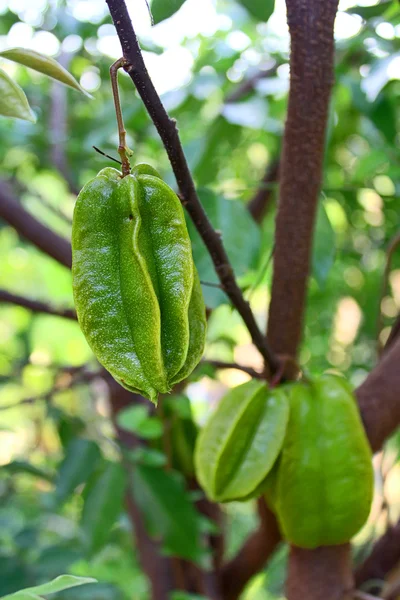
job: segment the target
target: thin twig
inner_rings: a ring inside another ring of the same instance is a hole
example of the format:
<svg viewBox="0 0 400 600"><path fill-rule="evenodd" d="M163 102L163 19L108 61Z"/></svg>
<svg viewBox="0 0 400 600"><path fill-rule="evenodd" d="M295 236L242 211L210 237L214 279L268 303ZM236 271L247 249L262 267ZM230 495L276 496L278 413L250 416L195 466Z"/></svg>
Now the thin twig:
<svg viewBox="0 0 400 600"><path fill-rule="evenodd" d="M120 58L110 66L110 74L117 122L119 135L119 145L118 150L121 160L123 177L129 175L131 170L128 155L130 154L126 144L126 132L123 120L118 84L118 70L126 66L126 62L124 58Z"/></svg>
<svg viewBox="0 0 400 600"><path fill-rule="evenodd" d="M40 313L52 315L72 320L77 320L76 312L72 309L64 308L66 309L58 309L44 302L13 294L5 290L0 289L0 303L11 304L26 308L35 313Z"/></svg>
<svg viewBox="0 0 400 600"><path fill-rule="evenodd" d="M245 299L235 279L233 270L219 235L214 229L206 214L197 194L192 176L187 163L179 137L175 120L170 119L156 91L147 71L130 17L124 0L106 0L122 47L124 57L128 64L125 69L132 79L153 122L163 142L176 178L183 204L191 217L210 254L217 274L224 290L243 319L251 335L253 342L264 358L267 367L272 374L276 371L279 363L278 359L272 351L258 326L249 304Z"/></svg>
<svg viewBox="0 0 400 600"><path fill-rule="evenodd" d="M119 160L104 152L97 147L96 146L92 146L94 150L103 156L119 164L120 165L122 165L122 162Z"/></svg>
<svg viewBox="0 0 400 600"><path fill-rule="evenodd" d="M0 411L12 409L26 405L31 405L39 401L49 402L54 395L68 390L78 385L87 384L93 380L104 376L104 370L90 371L83 370L66 384L61 385L58 383L51 388L48 392L35 396L23 399L19 402L2 405L0 405Z"/></svg>
<svg viewBox="0 0 400 600"><path fill-rule="evenodd" d="M226 362L217 360L205 359L202 362L202 364L213 366L217 369L233 369L243 371L249 375L253 378L258 379L265 379L265 375L256 370L251 367L249 367L232 362Z"/></svg>

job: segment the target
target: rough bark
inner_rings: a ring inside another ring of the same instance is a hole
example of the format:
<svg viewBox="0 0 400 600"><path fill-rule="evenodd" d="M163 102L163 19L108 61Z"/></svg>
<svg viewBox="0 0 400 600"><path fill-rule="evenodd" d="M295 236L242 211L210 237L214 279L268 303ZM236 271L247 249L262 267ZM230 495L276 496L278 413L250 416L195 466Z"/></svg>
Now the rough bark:
<svg viewBox="0 0 400 600"><path fill-rule="evenodd" d="M313 233L322 176L324 149L330 99L334 70L334 47L333 28L339 0L286 0L291 43L290 67L291 71L288 110L280 168L280 191L276 224L273 279L268 326L268 340L276 353L296 358L301 339L313 240ZM326 548L310 551L291 548L287 586L287 600L343 600L346 591L352 587L351 563L349 549L345 546Z"/></svg>
<svg viewBox="0 0 400 600"><path fill-rule="evenodd" d="M295 356L301 337L316 211L320 189L326 129L333 76L334 53L333 26L338 4L337 0L287 0L288 22L291 36L290 87L288 110L280 169L280 193L277 216L272 294L268 327L268 338L276 353Z"/></svg>

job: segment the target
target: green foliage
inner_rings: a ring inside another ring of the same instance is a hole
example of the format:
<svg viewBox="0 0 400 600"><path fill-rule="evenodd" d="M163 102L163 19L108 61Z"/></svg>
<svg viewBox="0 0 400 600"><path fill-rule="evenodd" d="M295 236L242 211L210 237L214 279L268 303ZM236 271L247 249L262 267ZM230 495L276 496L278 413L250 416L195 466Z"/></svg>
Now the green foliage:
<svg viewBox="0 0 400 600"><path fill-rule="evenodd" d="M100 581L56 593L56 600L147 600L151 594L140 564L126 509L119 460L128 471L128 490L136 494L149 531L168 553L203 560L202 547L205 525L195 506L200 492L189 491L178 471L190 480L193 474L193 452L198 433L223 394L245 380L234 370L221 371L202 363L181 396L163 398L164 414L152 412L134 403L117 418L124 440L136 439L137 447L119 447L110 420L107 389L102 379L80 379L69 369L87 364L91 371L99 368L77 324L54 316L34 314L24 308L0 304L0 406L17 405L0 413L0 597L50 580L64 573ZM287 30L278 10L268 22L273 2L216 0L216 22L197 23L196 2L192 19L183 32L179 28L180 15L173 16L184 2L153 0L152 9L156 21L173 17L140 37L147 63L172 117L177 120L180 135L207 213L221 235L243 291L263 329L271 286L273 235L279 186L275 181L266 186L272 191L265 218L257 226L246 211L270 162L279 157L287 105L288 45L281 33ZM315 376L333 368L357 385L376 361L376 324L386 247L399 228L400 169L398 156L399 82L393 76L400 49L398 37L399 3L386 1L369 6L354 5L347 10L356 26L346 37L338 30L334 92L324 166L323 189L316 230L300 364ZM22 64L0 58L8 85L17 100L13 107L1 97L7 111L18 111L38 123L0 117L0 178L6 180L24 207L50 228L69 240L76 192L111 161L93 152L93 144L117 158L118 143L109 81L111 21L102 2L97 15L77 14L73 5L45 6L38 20L32 19L29 0L21 1L18 11L9 2L1 9L0 30L3 37L2 49L25 44L15 36L21 23L35 41L43 35L59 44L69 60L68 71L77 83L94 94L92 100ZM0 223L0 287L60 307L73 307L70 272L34 248L4 222ZM205 358L258 364L243 324L222 290L202 285L208 306L212 309ZM177 189L167 157L129 77L119 77L129 147L135 150L135 160L153 164L172 188ZM254 502L225 504L227 556L232 557L257 524ZM283 546L266 569L247 587L242 600L282 599L286 550ZM384 306L384 338L399 308L398 278L400 258L396 253ZM205 284L218 281L203 244L189 221L196 265ZM367 536L377 536L368 524L356 540L357 550L363 547ZM398 461L399 440L395 438L388 449ZM271 76L258 78L258 69L275 67ZM54 389L49 400L34 400ZM235 101L231 98L254 76ZM45 57L46 70L52 61Z"/></svg>
<svg viewBox="0 0 400 600"><path fill-rule="evenodd" d="M151 4L151 11L154 21L154 25L170 17L184 4L185 0L153 0Z"/></svg>
<svg viewBox="0 0 400 600"><path fill-rule="evenodd" d="M253 16L256 20L267 22L273 12L275 7L275 0L239 0L240 3L248 10L249 14Z"/></svg>
<svg viewBox="0 0 400 600"><path fill-rule="evenodd" d="M40 585L22 590L10 595L4 596L0 600L40 600L39 594L42 595L52 594L70 588L95 582L96 580L92 578L85 578L68 575L63 575L50 582Z"/></svg>
<svg viewBox="0 0 400 600"><path fill-rule="evenodd" d="M36 120L35 116L30 108L28 101L22 88L9 77L6 72L0 69L0 114L9 117L17 118L29 121L34 123Z"/></svg>

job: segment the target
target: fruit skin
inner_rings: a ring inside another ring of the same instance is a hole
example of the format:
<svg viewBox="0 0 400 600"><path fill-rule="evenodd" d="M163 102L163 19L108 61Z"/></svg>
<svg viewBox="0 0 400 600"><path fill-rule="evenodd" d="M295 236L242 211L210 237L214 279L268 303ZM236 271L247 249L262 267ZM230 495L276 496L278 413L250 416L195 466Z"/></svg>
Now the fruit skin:
<svg viewBox="0 0 400 600"><path fill-rule="evenodd" d="M276 511L283 534L289 542L300 547L311 548L346 543L358 532L368 518L373 494L373 482L372 455L359 414L356 402L345 381L339 377L327 375L313 382L293 384L289 390L290 416L286 436L275 479L275 489L269 492L268 499Z"/></svg>
<svg viewBox="0 0 400 600"><path fill-rule="evenodd" d="M152 167L142 164L136 166L130 175L122 178L120 172L112 168L105 168L91 181L84 186L78 197L74 213L72 236L73 265L72 270L74 298L80 327L98 360L120 384L129 390L139 393L156 403L158 394L169 392L174 384L188 376L199 362L204 350L206 327L205 306L197 272L193 262L191 245L180 200Z"/></svg>
<svg viewBox="0 0 400 600"><path fill-rule="evenodd" d="M272 468L283 444L289 415L289 408L286 395L281 389L269 390L264 382L252 380L229 391L220 402L216 410L198 436L195 451L195 465L197 478L209 498L216 502L225 502L237 500L247 500L255 494L261 495L265 479Z"/></svg>

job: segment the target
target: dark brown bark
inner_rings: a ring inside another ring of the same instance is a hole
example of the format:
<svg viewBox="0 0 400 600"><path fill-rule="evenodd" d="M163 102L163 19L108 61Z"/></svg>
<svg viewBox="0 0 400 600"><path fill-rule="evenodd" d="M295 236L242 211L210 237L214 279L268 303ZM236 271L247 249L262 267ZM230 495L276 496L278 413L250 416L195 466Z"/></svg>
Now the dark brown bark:
<svg viewBox="0 0 400 600"><path fill-rule="evenodd" d="M393 433L400 422L400 397L399 393L400 385L400 339L397 339L384 355L379 363L357 390L356 393L362 417L369 441L374 452L379 450L387 437Z"/></svg>
<svg viewBox="0 0 400 600"><path fill-rule="evenodd" d="M288 21L291 37L291 52L290 65L291 71L289 101L280 169L280 193L277 216L272 293L268 327L268 338L275 352L295 357L301 338L315 218L322 176L323 155L330 97L333 80L334 52L333 26L338 4L338 0L287 0Z"/></svg>
<svg viewBox="0 0 400 600"><path fill-rule="evenodd" d="M400 562L400 520L395 525L390 526L382 537L375 543L371 552L367 559L355 570L355 576L356 586L360 587L367 582L371 580L379 581L383 581L388 573ZM370 594L379 594L381 585L373 585L368 587Z"/></svg>
<svg viewBox="0 0 400 600"><path fill-rule="evenodd" d="M247 205L250 213L256 222L261 223L265 215L273 197L273 189L270 185L278 181L279 173L279 160L275 160L268 166L262 179L259 188L254 196Z"/></svg>
<svg viewBox="0 0 400 600"><path fill-rule="evenodd" d="M25 210L13 193L9 185L4 182L0 182L0 218L4 220L17 230L15 231L38 248L61 264L69 268L72 266L72 256L70 243L65 239L52 231L41 223L32 215Z"/></svg>
<svg viewBox="0 0 400 600"><path fill-rule="evenodd" d="M334 45L333 28L339 0L286 0L291 41L289 102L280 167L280 191L276 224L273 279L268 324L268 340L276 353L296 358L302 335L304 312L310 266L314 227L321 182L325 140L334 68ZM287 586L288 600L341 600L345 597L344 590L352 588L350 553L348 547L331 547L310 551L293 548L290 553Z"/></svg>
<svg viewBox="0 0 400 600"><path fill-rule="evenodd" d="M287 586L287 595L288 599L294 598L304 600L318 599L323 600L350 600L354 597L352 591L353 585L353 577L351 567L351 553L350 544L339 546L322 547L314 550L307 550L292 546L290 550Z"/></svg>
<svg viewBox="0 0 400 600"><path fill-rule="evenodd" d="M12 294L5 290L0 290L0 303L12 304L26 308L31 311L37 313L49 314L52 315L73 320L77 320L76 312L72 309L58 309L49 304L39 301L13 294Z"/></svg>
<svg viewBox="0 0 400 600"><path fill-rule="evenodd" d="M221 572L221 584L224 600L237 600L240 596L245 586L250 579L263 568L267 559L274 551L281 540L279 529L275 517L266 505L264 500L259 500L258 505L260 521L259 527L255 533L250 536L236 556L229 562L224 567Z"/></svg>

